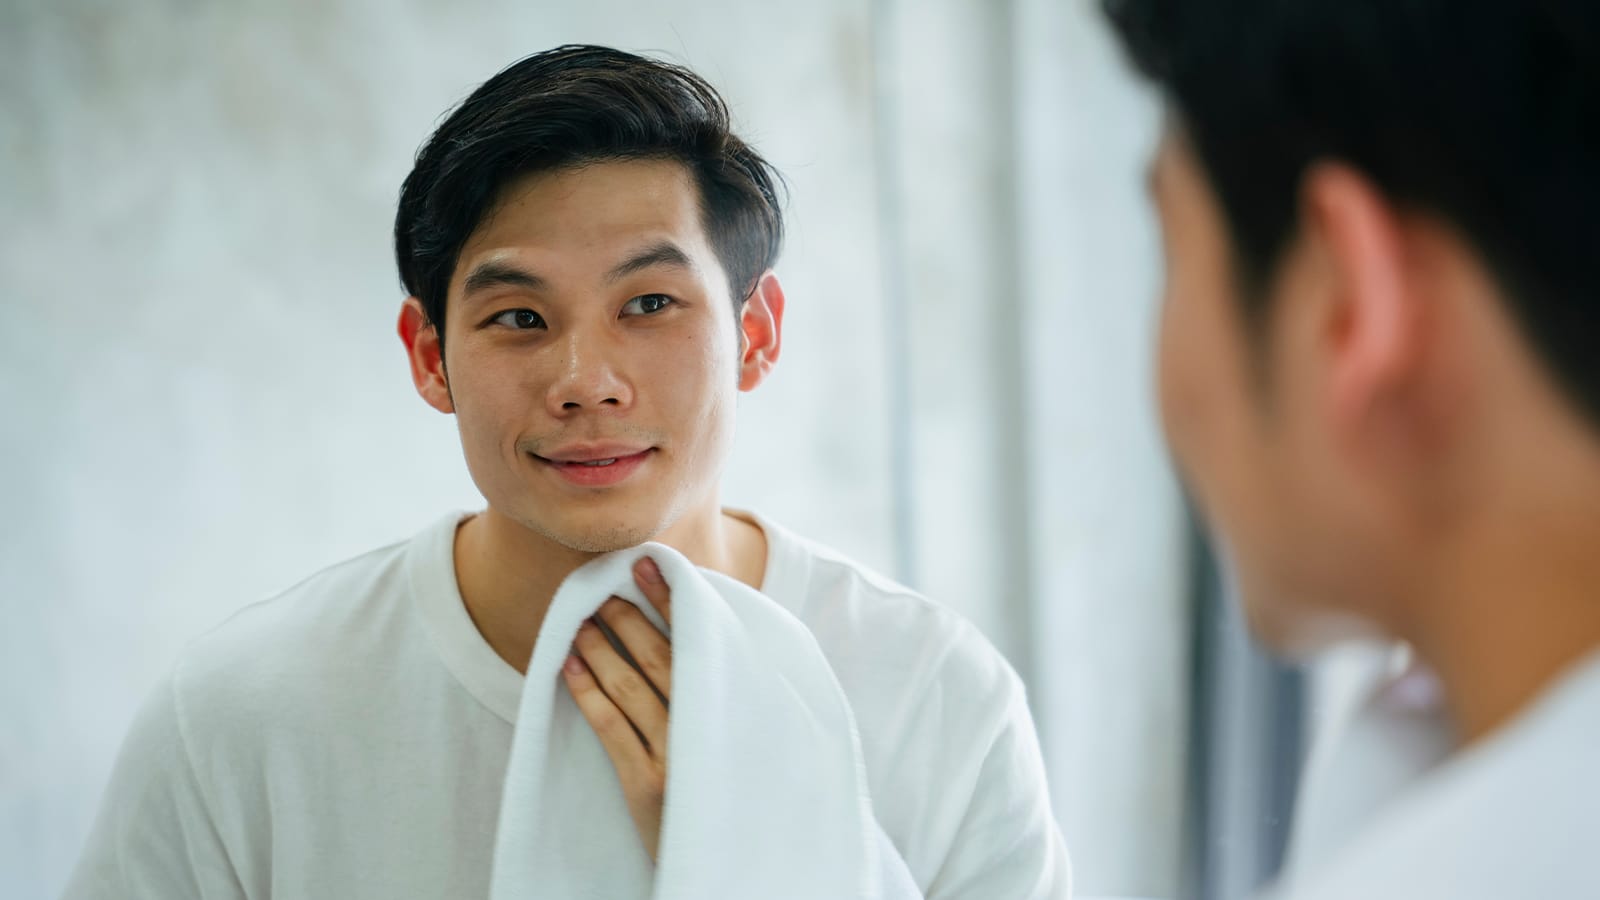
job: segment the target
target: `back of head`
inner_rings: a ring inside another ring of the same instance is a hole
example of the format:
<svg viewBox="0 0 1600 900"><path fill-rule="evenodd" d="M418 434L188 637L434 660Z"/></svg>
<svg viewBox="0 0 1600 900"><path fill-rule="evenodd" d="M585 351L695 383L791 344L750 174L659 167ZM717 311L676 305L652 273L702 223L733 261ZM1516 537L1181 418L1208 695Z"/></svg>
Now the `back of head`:
<svg viewBox="0 0 1600 900"><path fill-rule="evenodd" d="M395 225L395 249L402 283L409 294L418 298L432 323L442 329L449 284L462 246L493 208L501 190L514 178L540 171L556 171L595 162L640 159L670 159L686 165L699 190L706 233L725 270L735 304L743 299L780 252L783 230L776 172L749 146L731 132L729 112L717 92L701 78L683 67L604 47L573 45L538 53L512 64L479 87L445 119L420 150L402 189Z"/></svg>
<svg viewBox="0 0 1600 900"><path fill-rule="evenodd" d="M1102 0L1137 65L1162 86L1221 203L1246 285L1246 311L1257 316L1268 292L1261 289L1295 229L1301 176L1318 160L1341 160L1364 172L1396 206L1438 216L1462 233L1496 278L1514 319L1551 377L1596 428L1600 423L1600 271L1591 260L1600 239L1600 5L1587 0L1215 0Z"/></svg>

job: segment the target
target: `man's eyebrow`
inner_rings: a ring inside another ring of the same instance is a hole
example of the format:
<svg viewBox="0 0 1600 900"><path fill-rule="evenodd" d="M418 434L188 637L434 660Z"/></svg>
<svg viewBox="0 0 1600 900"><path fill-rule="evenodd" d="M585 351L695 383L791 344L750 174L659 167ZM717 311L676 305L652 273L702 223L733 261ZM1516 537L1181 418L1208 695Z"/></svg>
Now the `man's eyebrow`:
<svg viewBox="0 0 1600 900"><path fill-rule="evenodd" d="M509 286L538 291L546 289L547 283L542 277L532 272L502 262L488 261L477 265L464 280L463 295L470 295L489 288L500 286Z"/></svg>
<svg viewBox="0 0 1600 900"><path fill-rule="evenodd" d="M609 282L616 282L630 275L649 268L663 266L692 270L696 267L689 256L675 244L669 241L661 241L639 251L612 268L605 278Z"/></svg>

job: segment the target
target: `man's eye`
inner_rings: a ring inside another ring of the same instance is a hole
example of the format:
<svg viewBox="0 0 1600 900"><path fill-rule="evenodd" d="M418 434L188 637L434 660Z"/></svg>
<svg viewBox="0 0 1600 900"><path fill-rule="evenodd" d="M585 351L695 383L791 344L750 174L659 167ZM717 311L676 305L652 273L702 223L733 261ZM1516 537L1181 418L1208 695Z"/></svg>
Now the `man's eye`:
<svg viewBox="0 0 1600 900"><path fill-rule="evenodd" d="M513 329L524 330L543 327L545 323L540 314L528 309L516 309L504 312L495 317L494 323Z"/></svg>
<svg viewBox="0 0 1600 900"><path fill-rule="evenodd" d="M623 308L623 315L649 315L657 313L668 307L674 302L672 298L661 294L650 294L636 297L628 301Z"/></svg>

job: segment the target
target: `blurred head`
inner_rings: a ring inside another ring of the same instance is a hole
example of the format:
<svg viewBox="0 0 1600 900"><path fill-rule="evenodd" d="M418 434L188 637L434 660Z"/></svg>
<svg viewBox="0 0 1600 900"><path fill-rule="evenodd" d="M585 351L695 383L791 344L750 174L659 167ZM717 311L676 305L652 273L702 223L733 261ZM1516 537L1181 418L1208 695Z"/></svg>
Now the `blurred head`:
<svg viewBox="0 0 1600 900"><path fill-rule="evenodd" d="M685 69L603 47L563 47L519 61L482 85L453 112L424 145L403 187L395 229L396 254L407 298L399 322L419 392L433 407L456 415L470 474L493 510L568 548L594 553L633 545L657 535L691 510L716 504L717 484L732 438L736 394L759 385L778 357L784 296L772 271L783 235L775 171L730 131L728 112L713 88Z"/></svg>
<svg viewBox="0 0 1600 900"><path fill-rule="evenodd" d="M1159 355L1162 416L1174 457L1234 574L1255 629L1281 651L1313 646L1353 628L1404 632L1407 589L1429 547L1448 539L1469 508L1540 474L1528 443L1593 445L1600 420L1600 274L1590 260L1600 234L1600 8L1584 0L1326 0L1322 2L1105 0L1104 5L1137 66L1161 86L1169 103L1166 133L1151 172L1168 263Z"/></svg>

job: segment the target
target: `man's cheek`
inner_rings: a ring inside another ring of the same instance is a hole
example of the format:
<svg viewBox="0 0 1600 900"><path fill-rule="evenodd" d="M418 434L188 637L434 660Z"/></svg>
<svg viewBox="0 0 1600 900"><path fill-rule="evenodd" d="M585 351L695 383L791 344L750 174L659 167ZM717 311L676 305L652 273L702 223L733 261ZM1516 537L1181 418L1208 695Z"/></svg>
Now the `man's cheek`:
<svg viewBox="0 0 1600 900"><path fill-rule="evenodd" d="M1180 300L1169 298L1163 308L1157 346L1156 371L1157 398L1164 432L1175 453L1179 452L1198 403L1196 379L1189 370L1180 311Z"/></svg>

